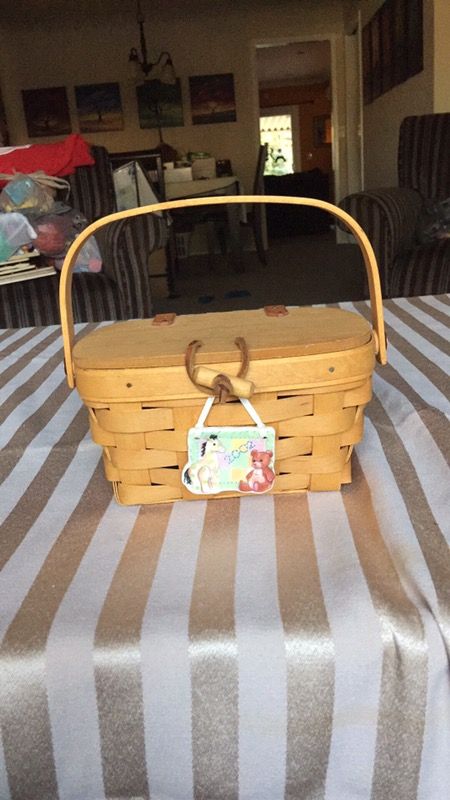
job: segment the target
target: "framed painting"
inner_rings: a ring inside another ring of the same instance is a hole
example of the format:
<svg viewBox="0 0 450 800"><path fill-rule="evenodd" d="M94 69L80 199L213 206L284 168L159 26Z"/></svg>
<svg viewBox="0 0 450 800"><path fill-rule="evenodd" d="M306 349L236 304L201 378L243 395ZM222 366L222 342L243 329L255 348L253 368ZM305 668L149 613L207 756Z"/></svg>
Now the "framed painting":
<svg viewBox="0 0 450 800"><path fill-rule="evenodd" d="M71 134L71 123L66 90L66 87L51 87L53 88L22 90L22 98L28 134L29 138Z"/></svg>
<svg viewBox="0 0 450 800"><path fill-rule="evenodd" d="M101 83L75 86L75 96L80 128L81 132L115 131L124 129L124 124L119 85L118 83Z"/></svg>
<svg viewBox="0 0 450 800"><path fill-rule="evenodd" d="M136 88L138 105L139 123L141 128L153 128L182 127L184 124L180 78L173 84L165 84L158 80L147 81Z"/></svg>
<svg viewBox="0 0 450 800"><path fill-rule="evenodd" d="M388 91L394 86L395 79L394 72L394 27L393 22L394 18L393 11L393 0L387 0L379 10L380 40L381 93Z"/></svg>
<svg viewBox="0 0 450 800"><path fill-rule="evenodd" d="M313 118L313 139L314 147L318 147L331 145L332 141L331 126L331 115L319 115L314 117Z"/></svg>
<svg viewBox="0 0 450 800"><path fill-rule="evenodd" d="M408 71L407 62L407 21L406 12L407 0L394 0L393 7L393 27L394 31L393 35L394 43L394 85L397 85L406 80Z"/></svg>
<svg viewBox="0 0 450 800"><path fill-rule="evenodd" d="M407 48L407 72L409 78L423 70L423 4L422 0L408 0L406 7L406 26Z"/></svg>
<svg viewBox="0 0 450 800"><path fill-rule="evenodd" d="M206 124L211 124L237 121L234 86L234 78L232 73L226 73L203 76L193 76L189 78L190 98L193 125Z"/></svg>
<svg viewBox="0 0 450 800"><path fill-rule="evenodd" d="M371 54L372 84L372 100L376 99L382 93L381 82L381 70L380 25L380 14L378 11L371 20L370 24Z"/></svg>
<svg viewBox="0 0 450 800"><path fill-rule="evenodd" d="M362 75L364 104L368 104L378 97L419 72L423 69L423 0L386 0L362 30Z"/></svg>

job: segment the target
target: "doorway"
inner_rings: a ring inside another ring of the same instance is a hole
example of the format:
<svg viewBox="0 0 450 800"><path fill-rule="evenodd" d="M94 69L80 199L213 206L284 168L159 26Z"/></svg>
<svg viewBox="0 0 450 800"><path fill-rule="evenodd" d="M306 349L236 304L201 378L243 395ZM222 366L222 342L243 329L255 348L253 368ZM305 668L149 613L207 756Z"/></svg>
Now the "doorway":
<svg viewBox="0 0 450 800"><path fill-rule="evenodd" d="M271 127L267 140L276 159L277 153L288 161L290 169L285 171L295 173L317 169L326 174L332 187L332 139L331 42L326 40L291 42L284 44L271 44L256 46L256 68L258 88L260 127L262 119L272 116L276 118L285 113L290 114L290 131L286 132L286 121L277 120L278 125L265 125L265 130ZM283 152L283 147L278 142L282 139L287 152ZM290 136L292 140L291 151L289 140Z"/></svg>
<svg viewBox="0 0 450 800"><path fill-rule="evenodd" d="M300 196L329 201L334 199L333 162L331 67L331 43L329 39L320 40L256 45L256 73L258 89L260 144L268 144L269 154L264 179L265 191L267 195ZM330 217L320 209L290 205L284 206L269 205L266 211L268 239L308 234L330 234Z"/></svg>

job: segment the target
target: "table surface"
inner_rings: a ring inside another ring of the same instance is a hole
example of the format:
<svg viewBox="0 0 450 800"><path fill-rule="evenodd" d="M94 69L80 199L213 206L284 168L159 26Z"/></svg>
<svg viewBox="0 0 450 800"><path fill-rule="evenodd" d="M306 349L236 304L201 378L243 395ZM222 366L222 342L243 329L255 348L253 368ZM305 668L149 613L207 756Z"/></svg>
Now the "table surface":
<svg viewBox="0 0 450 800"><path fill-rule="evenodd" d="M183 198L215 194L225 194L230 193L235 194L239 193L239 180L235 175L216 178L210 178L193 180L187 181L165 182L165 190L167 200L179 199Z"/></svg>
<svg viewBox="0 0 450 800"><path fill-rule="evenodd" d="M2 642L0 658L0 798L96 800L103 798L289 800L444 800L450 781L450 513L449 446L450 296L386 301L389 364L375 372L373 400L366 409L365 434L353 457L354 482L340 493L251 497L148 507L117 507L103 475L99 448L90 442L85 408L64 382L59 327L0 332L0 441L3 451L0 463L0 626ZM366 303L342 305L368 315ZM78 325L79 334L93 327Z"/></svg>

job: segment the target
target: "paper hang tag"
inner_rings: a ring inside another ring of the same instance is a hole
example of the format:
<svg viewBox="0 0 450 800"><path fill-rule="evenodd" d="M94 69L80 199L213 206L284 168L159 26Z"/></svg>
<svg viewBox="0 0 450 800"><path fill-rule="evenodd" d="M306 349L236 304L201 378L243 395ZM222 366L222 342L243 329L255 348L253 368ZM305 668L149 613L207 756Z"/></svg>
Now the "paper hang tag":
<svg viewBox="0 0 450 800"><path fill-rule="evenodd" d="M269 491L274 486L275 429L264 425L250 402L241 397L241 402L257 425L239 426L205 426L204 423L214 401L214 397L210 397L205 403L196 426L188 431L188 461L182 471L182 483L191 493L199 495L217 494L227 492L253 493L258 494Z"/></svg>

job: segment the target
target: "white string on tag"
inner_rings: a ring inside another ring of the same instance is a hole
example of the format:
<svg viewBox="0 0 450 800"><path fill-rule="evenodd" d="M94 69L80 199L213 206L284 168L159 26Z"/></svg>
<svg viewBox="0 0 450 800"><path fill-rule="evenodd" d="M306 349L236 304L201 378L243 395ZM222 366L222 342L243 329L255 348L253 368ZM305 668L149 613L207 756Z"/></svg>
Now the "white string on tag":
<svg viewBox="0 0 450 800"><path fill-rule="evenodd" d="M259 416L252 404L247 398L238 398L260 431L265 431L266 427ZM194 427L200 432L203 427L211 409L215 399L215 396L210 396L206 400L198 419Z"/></svg>
<svg viewBox="0 0 450 800"><path fill-rule="evenodd" d="M248 399L244 398L239 398L244 407L259 429L265 430L265 426L252 404Z"/></svg>
<svg viewBox="0 0 450 800"><path fill-rule="evenodd" d="M215 396L210 396L206 400L198 419L195 425L195 429L199 429L203 428L205 421L210 411L215 399Z"/></svg>

